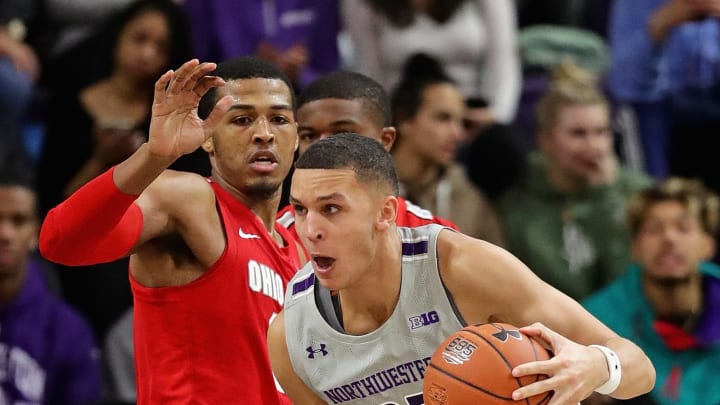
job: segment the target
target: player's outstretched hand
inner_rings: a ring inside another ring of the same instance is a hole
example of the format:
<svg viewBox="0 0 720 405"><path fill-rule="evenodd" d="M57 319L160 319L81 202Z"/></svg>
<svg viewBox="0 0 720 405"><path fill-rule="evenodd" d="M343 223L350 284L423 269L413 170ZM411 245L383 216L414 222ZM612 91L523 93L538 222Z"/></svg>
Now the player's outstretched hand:
<svg viewBox="0 0 720 405"><path fill-rule="evenodd" d="M200 100L205 93L211 88L221 86L225 83L222 78L207 75L216 68L216 63L200 63L196 58L185 63L175 71L171 70L162 75L155 83L154 96L148 143L151 153L159 157L175 159L184 154L190 153L197 149L209 136L220 118L230 107L232 100L229 95L219 100L211 113L204 121L199 118L197 111Z"/></svg>
<svg viewBox="0 0 720 405"><path fill-rule="evenodd" d="M544 361L531 362L515 367L512 372L513 376L518 377L526 375L545 374L548 378L525 386L516 390L513 395L514 400L519 400L552 390L554 394L548 405L576 405L582 400L590 396L595 388L603 384L609 377L605 357L599 350L576 343L553 331L540 323L536 323L520 329L526 334L536 339L554 354L551 359Z"/></svg>

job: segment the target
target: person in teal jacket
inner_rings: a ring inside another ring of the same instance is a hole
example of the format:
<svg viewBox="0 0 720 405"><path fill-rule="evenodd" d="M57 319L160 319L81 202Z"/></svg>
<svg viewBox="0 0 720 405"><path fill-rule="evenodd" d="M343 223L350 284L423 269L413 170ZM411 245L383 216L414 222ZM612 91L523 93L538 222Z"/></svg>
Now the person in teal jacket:
<svg viewBox="0 0 720 405"><path fill-rule="evenodd" d="M632 252L634 261L622 277L582 302L588 310L620 335L631 340L642 348L654 364L657 372L657 381L651 395L658 405L691 405L720 404L720 384L716 383L720 365L720 266L708 260L714 253L720 203L717 195L709 191L697 180L671 178L638 194L628 209L628 222L632 235Z"/></svg>
<svg viewBox="0 0 720 405"><path fill-rule="evenodd" d="M636 192L649 186L653 180L644 173L625 168L620 165L613 149L613 134L610 127L610 105L591 74L572 64L559 66L553 83L537 104L538 150L530 155L525 178L501 197L499 204L501 219L505 232L507 248L533 270L543 280L577 300L581 300L606 285L623 271L629 258L629 234L624 222L624 214L629 200Z"/></svg>

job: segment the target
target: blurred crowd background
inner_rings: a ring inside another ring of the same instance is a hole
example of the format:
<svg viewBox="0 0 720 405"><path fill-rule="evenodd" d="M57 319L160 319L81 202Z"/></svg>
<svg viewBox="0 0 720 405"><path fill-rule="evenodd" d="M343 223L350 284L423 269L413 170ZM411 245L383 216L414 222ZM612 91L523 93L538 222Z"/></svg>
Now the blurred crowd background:
<svg viewBox="0 0 720 405"><path fill-rule="evenodd" d="M720 365L720 273L715 248L720 173L714 160L720 149L720 0L1 0L0 5L0 377L0 403L47 404L133 403L132 304L126 260L79 268L65 268L45 261L36 250L36 229L47 212L80 186L132 154L147 138L154 82L162 73L193 57L216 62L235 56L255 55L278 64L293 82L297 93L319 76L341 69L362 73L382 84L392 99L393 122L399 137L393 148L404 198L456 223L463 232L502 246L525 262L540 278L585 304L590 311L647 350L658 369L658 385L651 395L634 403L681 404L720 404L720 388L711 381ZM208 157L201 150L176 161L173 168L209 174ZM16 187L31 193L15 200Z"/></svg>

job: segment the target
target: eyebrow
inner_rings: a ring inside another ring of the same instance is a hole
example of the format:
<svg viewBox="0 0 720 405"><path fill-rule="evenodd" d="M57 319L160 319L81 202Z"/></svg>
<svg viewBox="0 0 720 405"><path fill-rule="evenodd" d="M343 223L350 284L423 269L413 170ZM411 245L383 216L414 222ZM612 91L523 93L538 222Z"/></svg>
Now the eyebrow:
<svg viewBox="0 0 720 405"><path fill-rule="evenodd" d="M318 202L337 199L338 200L343 200L346 198L343 194L336 192L330 194L318 197L314 200ZM293 204L302 204L302 202L293 196L291 194L289 197L289 202Z"/></svg>
<svg viewBox="0 0 720 405"><path fill-rule="evenodd" d="M257 109L257 105L241 104L233 104L229 109L228 111L237 110L253 110ZM287 104L278 104L276 105L271 105L270 108L274 110L292 110L291 106Z"/></svg>

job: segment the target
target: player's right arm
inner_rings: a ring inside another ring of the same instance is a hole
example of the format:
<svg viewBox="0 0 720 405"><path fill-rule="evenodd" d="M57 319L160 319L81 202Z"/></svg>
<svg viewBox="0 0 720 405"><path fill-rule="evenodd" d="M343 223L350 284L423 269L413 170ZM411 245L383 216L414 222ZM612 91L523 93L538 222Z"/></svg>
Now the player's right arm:
<svg viewBox="0 0 720 405"><path fill-rule="evenodd" d="M573 404L588 397L596 389L604 385L612 375L610 365L602 351L589 345L604 345L616 352L621 370L619 384L609 396L620 399L632 398L650 392L655 380L655 370L647 355L634 343L618 335L583 308L579 303L543 281L518 259L504 249L459 233L442 230L438 238L441 278L466 322L470 324L500 321L523 327L523 331L539 340L555 354L550 360L527 363L516 367L513 371L515 377L544 373L550 377L517 389L517 400L552 390L554 394L548 405Z"/></svg>
<svg viewBox="0 0 720 405"><path fill-rule="evenodd" d="M294 370L287 350L284 319L284 312L280 312L274 319L270 325L268 332L268 348L271 365L275 376L286 394L295 404L312 405L326 405L326 402L311 390L297 375Z"/></svg>
<svg viewBox="0 0 720 405"><path fill-rule="evenodd" d="M154 188L163 190L161 175L173 161L182 155L193 151L202 144L231 101L228 97L222 99L205 121L197 118L197 108L201 96L211 88L223 84L222 79L206 75L215 68L215 64L200 64L196 59L186 63L175 72L169 70L156 81L149 141L126 160L83 186L62 203L50 211L44 221L40 234L40 249L43 255L50 260L67 265L85 265L111 261L129 254L144 242L170 230L173 226L179 227L178 222L172 219L179 217L171 204L162 203L170 200L166 193L148 190L151 183L156 182ZM171 199L184 202L173 206L187 206L187 200ZM195 179L194 184L202 184L200 179Z"/></svg>

